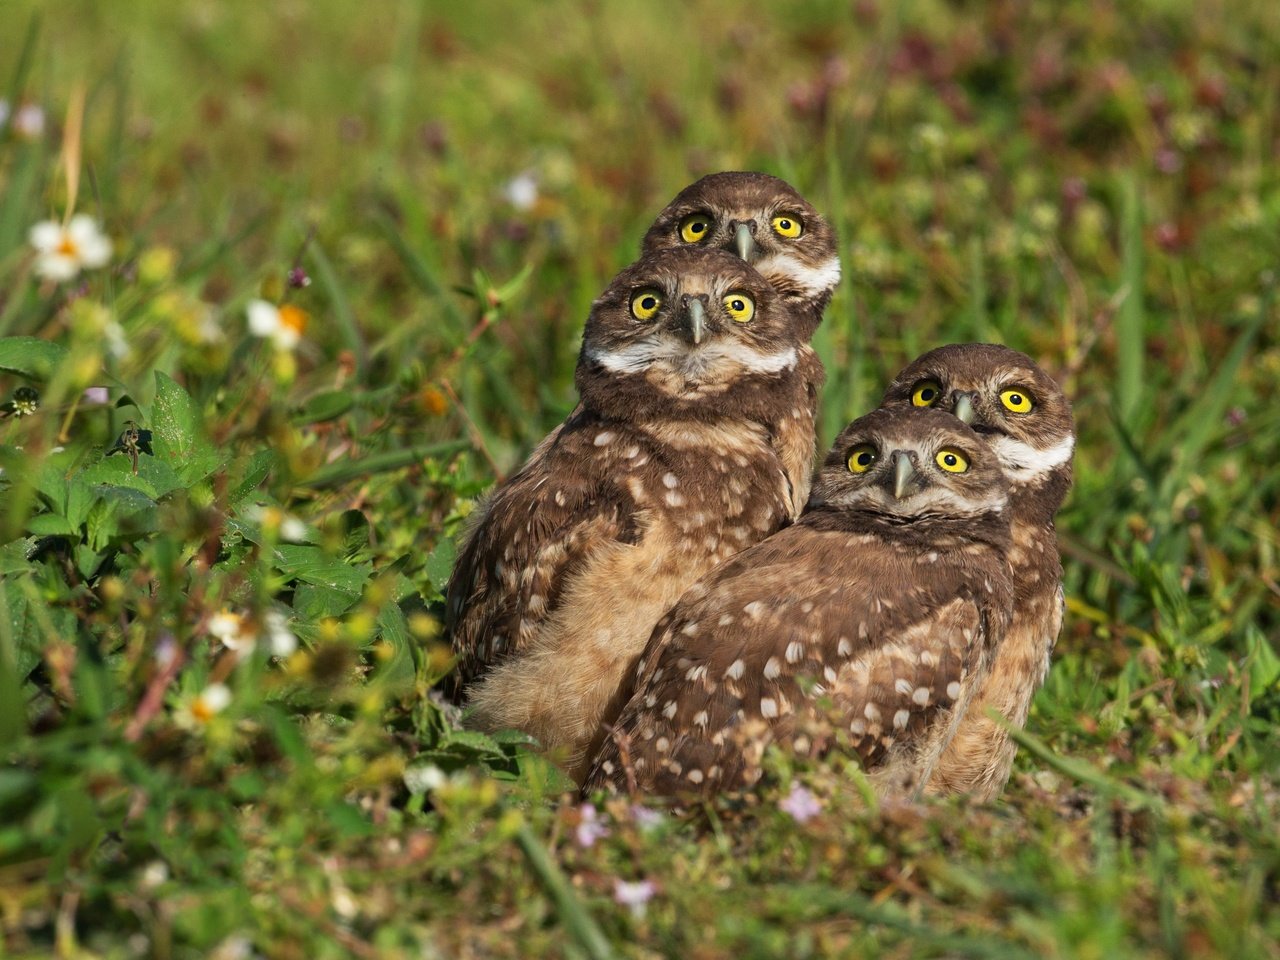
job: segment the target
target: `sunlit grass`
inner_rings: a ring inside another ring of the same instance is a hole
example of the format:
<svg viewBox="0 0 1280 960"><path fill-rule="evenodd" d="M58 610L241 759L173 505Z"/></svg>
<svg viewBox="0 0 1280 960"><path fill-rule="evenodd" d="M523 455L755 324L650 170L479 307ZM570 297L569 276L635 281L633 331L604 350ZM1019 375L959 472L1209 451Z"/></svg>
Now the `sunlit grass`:
<svg viewBox="0 0 1280 960"><path fill-rule="evenodd" d="M681 956L1277 956L1280 501L1276 265L1279 261L1280 7L1166 2L1124 11L1093 3L536 4L100 3L62 1L4 7L0 83L0 457L0 941L12 956ZM1069 612L1052 671L1034 705L1012 782L999 804L879 809L841 761L799 768L776 756L769 790L680 816L609 802L588 830L561 777L520 742L459 731L428 691L450 666L436 614L459 534L475 499L571 410L578 337L591 300L634 254L651 216L695 175L740 167L790 178L839 229L845 276L815 342L828 370L819 441L870 407L906 360L944 341L995 339L1031 353L1068 387L1080 432L1075 491L1060 518ZM63 283L41 277L30 228L67 217L70 196L112 239L111 261ZM253 335L251 302L282 308L301 336ZM797 788L822 808L801 824L783 802Z"/></svg>

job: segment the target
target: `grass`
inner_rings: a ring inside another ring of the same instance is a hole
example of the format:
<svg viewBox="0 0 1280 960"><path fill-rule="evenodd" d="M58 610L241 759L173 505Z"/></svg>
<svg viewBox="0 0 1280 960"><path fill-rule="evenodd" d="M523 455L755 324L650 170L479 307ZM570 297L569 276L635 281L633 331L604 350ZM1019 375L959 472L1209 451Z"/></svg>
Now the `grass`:
<svg viewBox="0 0 1280 960"><path fill-rule="evenodd" d="M1165 0L1119 9L1100 3L585 3L434 5L88 3L5 4L0 88L12 115L0 132L0 404L35 388L39 411L0 419L0 949L15 957L1211 957L1280 957L1280 656L1280 415L1272 399L1280 368L1276 265L1280 260L1280 7ZM693 176L732 167L763 169L790 178L839 228L846 276L815 342L828 368L820 441L869 407L903 363L937 343L992 338L1032 353L1068 387L1080 430L1076 488L1060 518L1069 614L1050 676L1035 702L1010 786L999 803L880 807L865 796L857 770L773 758L775 787L680 816L610 801L586 828L560 777L518 740L461 732L427 691L449 668L436 614L466 513L572 406L577 337L591 300L633 255L651 216ZM69 193L114 239L111 265L60 285L36 277L28 228L66 212ZM294 352L247 335L244 308L255 297L304 309L310 321ZM219 611L243 615L257 647L231 651L211 635ZM818 797L823 813L799 824L777 804L798 783ZM24 102L44 109L44 131L22 133L13 112ZM128 430L150 430L150 452L108 452ZM527 174L538 186L532 206L514 205L507 186ZM640 880L655 890L642 909L618 901ZM271 645L281 619L298 650Z"/></svg>

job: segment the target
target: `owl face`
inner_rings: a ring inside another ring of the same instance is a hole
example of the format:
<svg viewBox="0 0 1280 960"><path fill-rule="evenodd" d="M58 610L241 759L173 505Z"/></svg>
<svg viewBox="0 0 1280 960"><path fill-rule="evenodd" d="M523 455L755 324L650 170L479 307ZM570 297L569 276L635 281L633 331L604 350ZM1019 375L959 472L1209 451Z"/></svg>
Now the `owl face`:
<svg viewBox="0 0 1280 960"><path fill-rule="evenodd" d="M963 518L1003 511L1007 498L1007 486L997 458L975 431L941 410L897 408L877 410L851 423L836 440L815 482L811 504L869 513L897 523L936 517Z"/></svg>
<svg viewBox="0 0 1280 960"><path fill-rule="evenodd" d="M746 380L781 375L795 366L797 341L786 314L769 284L744 261L720 249L696 247L658 250L622 271L594 304L586 327L579 369L579 386L594 373L639 385L678 401L722 395Z"/></svg>
<svg viewBox="0 0 1280 960"><path fill-rule="evenodd" d="M665 208L643 238L644 252L667 248L700 247L730 250L754 267L781 296L804 304L818 319L841 276L835 232L810 204L783 180L761 173L725 172L705 176L679 193Z"/></svg>
<svg viewBox="0 0 1280 960"><path fill-rule="evenodd" d="M930 408L951 412L979 432L996 454L1012 486L1037 485L1052 478L1069 485L1075 438L1070 404L1057 384L1026 355L1003 346L991 344L959 344L940 347L921 356L898 375L884 395L882 407L895 409Z"/></svg>

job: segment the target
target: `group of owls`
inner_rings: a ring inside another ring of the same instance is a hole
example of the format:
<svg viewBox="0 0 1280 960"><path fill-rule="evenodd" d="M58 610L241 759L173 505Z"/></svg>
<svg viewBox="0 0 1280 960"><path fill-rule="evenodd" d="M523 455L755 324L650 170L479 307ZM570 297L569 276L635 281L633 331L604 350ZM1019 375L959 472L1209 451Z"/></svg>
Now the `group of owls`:
<svg viewBox="0 0 1280 960"><path fill-rule="evenodd" d="M809 343L841 274L834 232L814 208L783 180L757 173L720 173L703 178L676 195L645 235L641 259L622 271L592 305L576 371L580 405L479 508L446 592L446 626L458 662L454 679L469 725L483 730L517 729L534 736L581 787L678 796L744 789L761 778L763 751L772 743L807 757L837 751L855 757L883 795L965 792L986 800L1004 788L1015 750L1006 728L1024 725L1031 697L1044 679L1062 618L1061 571L1052 520L1070 485L1075 433L1069 403L1057 385L1026 356L1000 345L964 344L933 349L905 368L887 389L881 408L848 425L814 476L815 411L825 372Z"/></svg>

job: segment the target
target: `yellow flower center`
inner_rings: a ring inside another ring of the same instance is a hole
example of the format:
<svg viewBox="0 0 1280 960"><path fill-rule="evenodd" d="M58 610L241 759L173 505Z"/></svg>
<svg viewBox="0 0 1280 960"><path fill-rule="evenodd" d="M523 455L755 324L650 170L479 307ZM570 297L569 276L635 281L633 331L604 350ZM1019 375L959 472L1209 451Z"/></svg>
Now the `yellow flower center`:
<svg viewBox="0 0 1280 960"><path fill-rule="evenodd" d="M305 311L291 303L279 307L280 324L284 327L291 329L300 336L304 332L308 322L308 317Z"/></svg>
<svg viewBox="0 0 1280 960"><path fill-rule="evenodd" d="M64 231L61 235L59 242L56 248L56 253L69 257L78 258L79 254L78 249L70 234Z"/></svg>
<svg viewBox="0 0 1280 960"><path fill-rule="evenodd" d="M194 718L201 723L206 723L214 716L217 711L208 704L203 697L197 697L191 707L191 713Z"/></svg>

